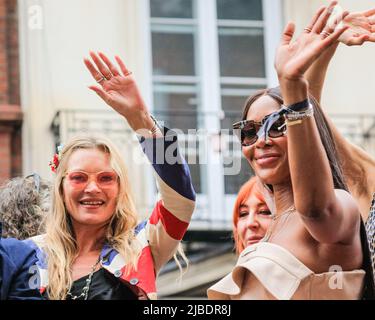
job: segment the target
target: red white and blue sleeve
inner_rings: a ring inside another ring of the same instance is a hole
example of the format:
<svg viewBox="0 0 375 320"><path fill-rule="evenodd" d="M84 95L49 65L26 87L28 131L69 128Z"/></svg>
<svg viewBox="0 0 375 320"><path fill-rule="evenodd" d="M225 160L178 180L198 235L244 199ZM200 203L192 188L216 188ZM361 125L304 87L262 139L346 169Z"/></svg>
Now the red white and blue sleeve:
<svg viewBox="0 0 375 320"><path fill-rule="evenodd" d="M193 213L195 206L196 195L193 187L189 168L185 160L179 151L177 137L174 132L164 127L164 137L156 138L141 139L141 144L143 151L151 163L154 170L159 194L159 198L145 227L154 262L156 275L160 269L176 252L177 248L187 229Z"/></svg>

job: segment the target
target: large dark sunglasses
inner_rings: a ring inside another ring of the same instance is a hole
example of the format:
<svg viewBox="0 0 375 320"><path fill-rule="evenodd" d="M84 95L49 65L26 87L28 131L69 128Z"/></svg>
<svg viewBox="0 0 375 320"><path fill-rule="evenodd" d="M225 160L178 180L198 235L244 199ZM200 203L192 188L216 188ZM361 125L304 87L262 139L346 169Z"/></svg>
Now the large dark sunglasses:
<svg viewBox="0 0 375 320"><path fill-rule="evenodd" d="M245 147L253 144L259 139L257 134L262 126L269 116L265 116L260 123L252 120L245 120L234 123L233 126L234 132L239 139L241 143L241 145ZM284 117L280 117L271 127L268 133L269 137L273 138L277 138L283 136L286 130L286 125Z"/></svg>

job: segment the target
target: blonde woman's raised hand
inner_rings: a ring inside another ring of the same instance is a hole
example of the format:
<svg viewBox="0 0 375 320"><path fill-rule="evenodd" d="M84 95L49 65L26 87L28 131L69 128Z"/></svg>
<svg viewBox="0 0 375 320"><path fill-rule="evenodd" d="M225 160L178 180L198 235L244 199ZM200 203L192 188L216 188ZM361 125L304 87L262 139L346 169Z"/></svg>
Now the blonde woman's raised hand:
<svg viewBox="0 0 375 320"><path fill-rule="evenodd" d="M153 122L148 113L148 111L134 78L132 74L128 69L120 57L116 56L115 59L120 69L112 63L108 57L102 53L98 53L90 52L90 56L93 62L89 59L85 57L84 62L87 68L98 85L89 86L89 88L95 92L110 106L116 111L127 119L131 127L135 130L148 128L152 128Z"/></svg>
<svg viewBox="0 0 375 320"><path fill-rule="evenodd" d="M295 25L289 22L284 31L281 42L276 53L275 65L280 81L283 79L290 80L304 80L304 75L307 70L318 57L335 42L348 28L349 26L337 27L343 19L347 16L348 12L345 12L332 23L327 23L337 2L333 1L327 8L323 7L319 9L310 23L305 29L303 33L294 41L292 41L295 31Z"/></svg>
<svg viewBox="0 0 375 320"><path fill-rule="evenodd" d="M350 13L345 17L343 21L349 28L339 37L339 41L344 44L350 46L361 45L365 42L375 42L375 8L364 12L360 12Z"/></svg>

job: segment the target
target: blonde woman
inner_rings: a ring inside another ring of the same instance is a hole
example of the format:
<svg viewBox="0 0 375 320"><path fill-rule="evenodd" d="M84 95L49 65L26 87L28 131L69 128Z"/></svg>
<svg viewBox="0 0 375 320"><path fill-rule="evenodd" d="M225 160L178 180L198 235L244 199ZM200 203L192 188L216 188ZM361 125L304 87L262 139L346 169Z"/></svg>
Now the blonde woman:
<svg viewBox="0 0 375 320"><path fill-rule="evenodd" d="M52 211L46 223L46 234L32 239L32 243L39 249L40 288L49 299L100 299L104 300L119 299L156 299L155 279L161 267L174 255L187 228L195 205L195 193L192 186L188 166L178 152L174 162L164 157L165 151L177 147L176 137L168 129L160 127L148 112L133 77L119 57L115 57L122 72L102 54L91 53L92 62L85 58L86 66L100 86L90 86L109 105L125 118L134 131L142 131L141 144L155 171L161 198L157 203L149 219L139 225L137 215L131 195L130 186L124 163L116 147L108 139L97 137L77 137L66 143L54 163L56 175L52 197Z"/></svg>

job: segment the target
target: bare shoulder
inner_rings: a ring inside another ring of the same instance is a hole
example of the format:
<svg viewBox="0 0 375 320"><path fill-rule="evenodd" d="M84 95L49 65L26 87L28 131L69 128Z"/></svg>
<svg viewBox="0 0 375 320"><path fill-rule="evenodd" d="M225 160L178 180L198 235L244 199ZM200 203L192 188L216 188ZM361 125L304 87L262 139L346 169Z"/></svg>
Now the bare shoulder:
<svg viewBox="0 0 375 320"><path fill-rule="evenodd" d="M335 192L336 198L341 207L343 213L345 213L347 217L350 216L354 218L359 220L360 215L360 211L359 206L357 201L351 193L345 190L340 189L336 189L334 190Z"/></svg>
<svg viewBox="0 0 375 320"><path fill-rule="evenodd" d="M334 198L333 200L324 212L318 212L312 217L300 215L303 225L310 234L317 242L327 244L339 244L351 245L356 239L359 234L358 232L360 224L360 213L358 205L356 201L350 193L344 190L336 189L334 191Z"/></svg>
<svg viewBox="0 0 375 320"><path fill-rule="evenodd" d="M340 205L341 209L340 219L341 221L340 225L342 229L343 238L340 241L340 243L349 244L354 241L359 239L359 229L361 217L360 207L357 201L348 191L339 189L335 189L336 197Z"/></svg>

